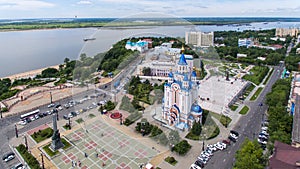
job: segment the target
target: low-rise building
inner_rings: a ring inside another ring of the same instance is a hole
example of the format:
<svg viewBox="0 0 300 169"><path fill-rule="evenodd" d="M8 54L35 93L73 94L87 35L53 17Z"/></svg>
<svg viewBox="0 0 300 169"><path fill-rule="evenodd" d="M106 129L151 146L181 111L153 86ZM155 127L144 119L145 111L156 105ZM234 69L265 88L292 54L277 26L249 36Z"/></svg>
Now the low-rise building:
<svg viewBox="0 0 300 169"><path fill-rule="evenodd" d="M247 57L247 54L245 54L237 53L237 58L243 58Z"/></svg>
<svg viewBox="0 0 300 169"><path fill-rule="evenodd" d="M125 48L130 50L134 51L136 50L141 52L142 53L148 50L148 42L146 41L139 40L138 42L134 42L128 41L127 42L125 46Z"/></svg>
<svg viewBox="0 0 300 169"><path fill-rule="evenodd" d="M274 150L273 154L269 160L269 169L299 169L300 167L300 149L298 148L293 147L290 145L277 141L275 141L274 146Z"/></svg>
<svg viewBox="0 0 300 169"><path fill-rule="evenodd" d="M248 48L249 47L253 46L254 44L254 42L252 38L245 38L243 39L238 39L238 47L243 47L244 46Z"/></svg>

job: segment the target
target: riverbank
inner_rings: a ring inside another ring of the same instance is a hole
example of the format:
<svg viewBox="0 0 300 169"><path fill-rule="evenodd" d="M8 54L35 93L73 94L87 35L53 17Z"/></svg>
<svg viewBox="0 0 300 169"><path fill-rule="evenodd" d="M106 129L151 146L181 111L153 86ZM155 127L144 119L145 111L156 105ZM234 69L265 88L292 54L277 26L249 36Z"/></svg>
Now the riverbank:
<svg viewBox="0 0 300 169"><path fill-rule="evenodd" d="M53 65L55 66L50 66L38 69L32 70L25 72L20 73L7 76L2 78L2 79L7 78L11 79L12 81L16 79L26 78L30 78L28 77L32 78L39 74L41 74L44 69L50 68L54 68L59 69L59 65Z"/></svg>

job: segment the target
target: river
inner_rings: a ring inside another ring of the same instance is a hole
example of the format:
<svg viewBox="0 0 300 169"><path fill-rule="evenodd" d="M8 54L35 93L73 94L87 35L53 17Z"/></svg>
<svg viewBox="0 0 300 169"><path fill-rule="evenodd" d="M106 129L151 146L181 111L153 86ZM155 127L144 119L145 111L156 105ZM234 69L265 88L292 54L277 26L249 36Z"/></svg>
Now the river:
<svg viewBox="0 0 300 169"><path fill-rule="evenodd" d="M300 22L275 22L263 23L252 23L249 25L225 25L221 26L213 25L183 26L161 26L157 27L153 26L146 27L116 28L85 28L63 29L39 30L16 31L0 32L0 48L1 52L0 57L0 77L3 77L27 71L63 63L64 58L77 59L80 53L86 53L89 57L107 50L115 43L124 38L142 36L163 36L184 37L186 31L195 30L207 32L210 31L225 31L234 30L239 31L252 29L250 30L270 29L278 27L283 28L296 27L300 27ZM83 38L94 37L97 39L84 42Z"/></svg>

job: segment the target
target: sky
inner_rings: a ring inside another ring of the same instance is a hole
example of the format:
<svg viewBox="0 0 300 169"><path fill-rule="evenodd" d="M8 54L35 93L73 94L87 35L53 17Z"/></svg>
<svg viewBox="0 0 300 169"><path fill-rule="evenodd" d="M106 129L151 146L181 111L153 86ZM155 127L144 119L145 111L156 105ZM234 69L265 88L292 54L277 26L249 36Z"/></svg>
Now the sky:
<svg viewBox="0 0 300 169"><path fill-rule="evenodd" d="M0 19L12 19L35 18L73 18L76 16L79 18L100 18L104 17L113 18L122 18L143 15L147 16L147 13L157 13L168 16L183 17L300 17L300 0L0 0Z"/></svg>

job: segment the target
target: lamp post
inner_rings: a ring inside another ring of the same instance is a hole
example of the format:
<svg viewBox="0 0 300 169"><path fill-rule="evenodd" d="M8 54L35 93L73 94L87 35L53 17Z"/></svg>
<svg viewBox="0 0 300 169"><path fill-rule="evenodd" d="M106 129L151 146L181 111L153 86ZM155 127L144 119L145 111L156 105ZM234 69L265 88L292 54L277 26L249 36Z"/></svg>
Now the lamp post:
<svg viewBox="0 0 300 169"><path fill-rule="evenodd" d="M2 120L2 111L1 102L0 105L0 117Z"/></svg>
<svg viewBox="0 0 300 169"><path fill-rule="evenodd" d="M28 150L28 144L26 135L24 135L25 143L26 150Z"/></svg>
<svg viewBox="0 0 300 169"><path fill-rule="evenodd" d="M42 165L42 169L45 169L44 164L44 160L42 152L41 155Z"/></svg>
<svg viewBox="0 0 300 169"><path fill-rule="evenodd" d="M15 125L15 133L17 139L18 137L18 131L16 123Z"/></svg>

